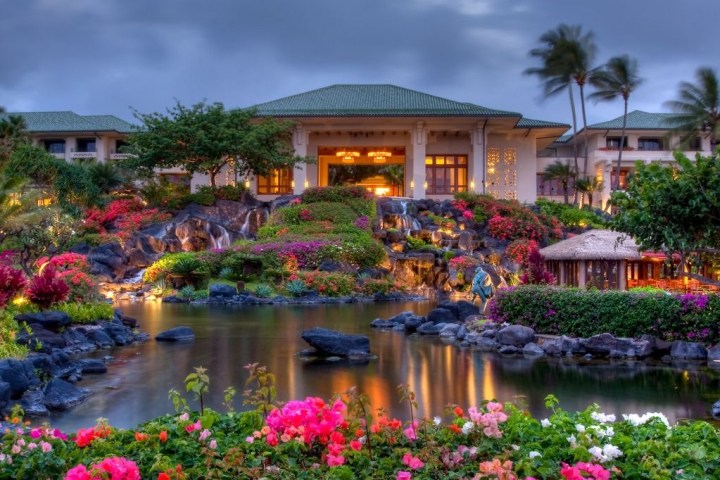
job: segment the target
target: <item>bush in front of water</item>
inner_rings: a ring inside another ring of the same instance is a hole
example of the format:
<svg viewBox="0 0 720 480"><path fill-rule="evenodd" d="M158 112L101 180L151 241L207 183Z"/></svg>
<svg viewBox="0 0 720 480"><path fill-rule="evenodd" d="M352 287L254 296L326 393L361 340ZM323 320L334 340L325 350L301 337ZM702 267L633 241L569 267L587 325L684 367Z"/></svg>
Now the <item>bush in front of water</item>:
<svg viewBox="0 0 720 480"><path fill-rule="evenodd" d="M661 413L628 414L621 417L600 412L596 405L574 414L560 409L554 396L547 397L548 418L536 419L516 405L484 401L480 406L451 406L440 416L402 421L380 412L375 418L367 398L353 389L329 401L314 397L292 400L277 408L274 403L274 382L252 385L245 398L256 409L251 412L221 414L207 407L202 413L185 411L163 416L128 430L120 430L102 422L68 435L47 426L6 428L0 448L0 477L5 478L107 478L75 475L97 468L113 478L141 478L156 479L203 478L344 479L367 478L428 480L442 478L525 480L541 479L712 478L720 467L720 432L708 423L697 421L671 425ZM410 412L415 412L415 396L405 386L403 398ZM177 408L187 409L189 403L174 392Z"/></svg>
<svg viewBox="0 0 720 480"><path fill-rule="evenodd" d="M685 340L715 343L720 339L720 333L717 319L720 315L720 296L715 295L695 294L670 295L664 292L652 293L629 291L604 291L530 285L498 290L488 306L488 314L493 321L525 325L534 328L538 333L571 335L586 337L606 332L620 337L638 337L644 334L651 334L667 340Z"/></svg>

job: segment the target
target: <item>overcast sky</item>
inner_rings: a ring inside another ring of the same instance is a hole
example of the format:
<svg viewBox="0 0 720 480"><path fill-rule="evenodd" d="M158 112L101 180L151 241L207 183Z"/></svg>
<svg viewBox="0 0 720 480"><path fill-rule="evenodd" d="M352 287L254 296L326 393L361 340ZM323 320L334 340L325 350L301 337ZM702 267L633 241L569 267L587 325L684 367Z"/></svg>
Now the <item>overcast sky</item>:
<svg viewBox="0 0 720 480"><path fill-rule="evenodd" d="M0 0L0 105L11 111L71 110L81 114L113 114L131 121L131 107L143 113L166 110L177 99L186 105L200 101L221 102L228 107L243 107L338 83L389 83L464 102L519 112L530 118L570 122L567 96L542 101L539 80L521 73L535 64L527 52L538 45L538 36L562 23L580 26L595 33L600 63L615 55L627 54L638 59L645 82L630 100L630 110L664 111L663 102L675 98L679 81L693 81L696 68L702 65L713 67L720 75L719 0L439 0ZM622 115L621 102L587 106L590 124Z"/></svg>

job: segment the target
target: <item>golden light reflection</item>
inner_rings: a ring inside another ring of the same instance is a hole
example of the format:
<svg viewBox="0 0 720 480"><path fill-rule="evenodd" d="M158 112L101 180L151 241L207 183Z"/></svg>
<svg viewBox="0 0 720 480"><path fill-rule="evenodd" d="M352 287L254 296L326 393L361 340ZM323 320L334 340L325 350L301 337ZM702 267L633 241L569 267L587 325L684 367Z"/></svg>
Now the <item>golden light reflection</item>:
<svg viewBox="0 0 720 480"><path fill-rule="evenodd" d="M482 394L483 398L488 400L497 398L496 395L493 376L493 371L489 361L485 361L483 368L483 387Z"/></svg>

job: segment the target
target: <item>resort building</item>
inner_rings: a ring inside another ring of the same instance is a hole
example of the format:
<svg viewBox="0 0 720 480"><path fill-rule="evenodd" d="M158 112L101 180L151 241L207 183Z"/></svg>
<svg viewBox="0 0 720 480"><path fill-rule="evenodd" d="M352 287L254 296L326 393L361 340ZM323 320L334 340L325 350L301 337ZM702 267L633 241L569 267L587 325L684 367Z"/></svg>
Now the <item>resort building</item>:
<svg viewBox="0 0 720 480"><path fill-rule="evenodd" d="M711 143L710 132L700 133L685 145L680 145L680 136L673 131L668 120L672 113L650 113L636 110L628 113L622 159L619 173L617 168L618 151L620 147L623 120L623 116L607 121L587 126L588 148L588 175L597 177L603 181L603 189L596 197L595 207L603 207L609 198L611 189L618 174L622 190L626 184L628 176L632 171L637 160L645 163L658 162L664 164L674 163L673 151L680 150L692 159L699 153L706 155L711 154ZM537 196L562 201L563 197L562 189L557 180L546 180L542 174L547 166L557 161L566 162L574 166L574 151L577 147L579 168L582 173L584 160L585 131L581 130L575 135L565 135L560 137L547 148L538 153L537 166ZM575 193L571 189L570 197Z"/></svg>
<svg viewBox="0 0 720 480"><path fill-rule="evenodd" d="M261 199L266 200L282 194L301 193L307 187L350 183L363 186L377 194L417 198L451 198L455 192L472 191L525 202L534 202L536 198L537 152L544 149L569 128L566 124L525 118L519 113L494 109L447 99L392 85L334 85L253 106L260 116L294 121L293 145L296 155L314 157L317 163L275 172L266 177L253 177L247 180L251 190Z"/></svg>
<svg viewBox="0 0 720 480"><path fill-rule="evenodd" d="M28 132L34 144L42 147L55 157L71 161L82 161L93 160L102 161L118 159L125 156L118 151L123 144L124 140L131 130L132 124L112 115L81 115L68 111L59 112L18 112L0 113L0 118L6 119L11 116L18 116L23 118Z"/></svg>

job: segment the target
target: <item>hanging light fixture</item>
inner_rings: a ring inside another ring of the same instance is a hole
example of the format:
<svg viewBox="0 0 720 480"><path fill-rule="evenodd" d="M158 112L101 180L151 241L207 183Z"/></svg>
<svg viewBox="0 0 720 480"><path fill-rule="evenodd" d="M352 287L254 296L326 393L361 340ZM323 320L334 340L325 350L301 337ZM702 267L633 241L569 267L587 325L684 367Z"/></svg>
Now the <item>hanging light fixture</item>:
<svg viewBox="0 0 720 480"><path fill-rule="evenodd" d="M354 150L344 149L336 152L336 156L342 158L342 163L354 163L356 157L360 157L360 152Z"/></svg>
<svg viewBox="0 0 720 480"><path fill-rule="evenodd" d="M369 151L368 153L368 157L373 158L374 163L386 163L388 156L389 158L392 154L390 152L383 150L377 150L373 151Z"/></svg>

